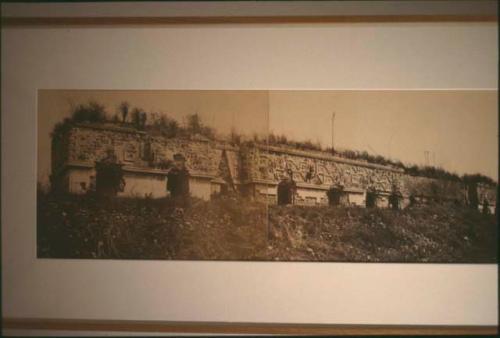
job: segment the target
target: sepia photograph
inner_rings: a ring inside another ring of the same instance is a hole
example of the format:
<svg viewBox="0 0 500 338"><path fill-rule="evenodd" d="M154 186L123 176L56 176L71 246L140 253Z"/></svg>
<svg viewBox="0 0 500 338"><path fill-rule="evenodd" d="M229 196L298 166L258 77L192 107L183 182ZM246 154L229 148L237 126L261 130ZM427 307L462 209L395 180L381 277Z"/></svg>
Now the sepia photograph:
<svg viewBox="0 0 500 338"><path fill-rule="evenodd" d="M2 336L225 335L494 335L498 332L499 178L498 0L440 0L190 1L64 1L1 3L1 81L2 195L1 270Z"/></svg>
<svg viewBox="0 0 500 338"><path fill-rule="evenodd" d="M476 263L497 263L498 111L498 92L490 90L38 90L38 119L37 258L90 259L287 261L335 262Z"/></svg>

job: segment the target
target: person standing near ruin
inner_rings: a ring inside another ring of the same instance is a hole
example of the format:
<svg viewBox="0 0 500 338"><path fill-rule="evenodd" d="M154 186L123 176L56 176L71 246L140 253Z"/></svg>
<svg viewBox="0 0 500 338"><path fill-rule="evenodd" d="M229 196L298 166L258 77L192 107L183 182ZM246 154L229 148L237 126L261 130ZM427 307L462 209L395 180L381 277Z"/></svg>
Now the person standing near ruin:
<svg viewBox="0 0 500 338"><path fill-rule="evenodd" d="M173 157L174 161L174 165L169 171L167 175L167 189L170 193L170 195L174 201L175 205L181 207L189 205L189 172L186 166L185 161L186 163L185 157L181 154L175 154Z"/></svg>

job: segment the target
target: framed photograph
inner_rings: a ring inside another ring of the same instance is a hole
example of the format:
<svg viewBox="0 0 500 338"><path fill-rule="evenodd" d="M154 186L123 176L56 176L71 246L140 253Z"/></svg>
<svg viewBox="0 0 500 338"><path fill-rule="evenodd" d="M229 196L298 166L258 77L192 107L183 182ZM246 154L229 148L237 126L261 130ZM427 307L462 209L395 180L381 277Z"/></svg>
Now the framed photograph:
<svg viewBox="0 0 500 338"><path fill-rule="evenodd" d="M49 332L97 332L361 334L493 334L498 328L498 49L495 1L434 2L394 1L389 11L382 0L363 5L355 2L324 1L279 3L203 3L199 9L182 2L147 4L138 17L136 4L2 4L2 299L4 333Z"/></svg>
<svg viewBox="0 0 500 338"><path fill-rule="evenodd" d="M497 263L496 185L497 157L497 92L493 90L456 90L284 91L170 90L146 91L42 90L38 93L37 253L39 258L72 258L273 261L450 263Z"/></svg>

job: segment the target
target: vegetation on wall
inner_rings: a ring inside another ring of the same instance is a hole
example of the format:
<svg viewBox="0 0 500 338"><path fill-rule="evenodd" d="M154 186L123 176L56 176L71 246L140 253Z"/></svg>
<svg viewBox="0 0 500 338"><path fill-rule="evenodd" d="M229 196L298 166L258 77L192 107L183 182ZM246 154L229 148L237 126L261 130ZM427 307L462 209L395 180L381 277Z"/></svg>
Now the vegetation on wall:
<svg viewBox="0 0 500 338"><path fill-rule="evenodd" d="M116 108L116 114L110 117L103 105L93 101L73 107L71 116L56 124L51 134L53 143L59 141L65 130L75 123L109 123L148 132L153 135L160 135L167 138L182 137L192 137L196 135L200 135L210 140L216 140L221 138L213 128L205 125L197 113L188 115L184 125L180 125L177 120L173 119L163 112L147 112L139 107L131 107L128 102L123 102ZM378 155L373 155L365 151L347 150L334 150L328 147L323 148L319 142L290 140L284 135L277 135L271 132L264 136L255 134L250 137L245 137L232 129L226 141L234 145L247 144L266 144L274 146L282 146L302 150L328 152L340 157L382 165L390 166L403 169L408 175L462 182L466 184L484 184L492 186L496 185L496 181L484 175L478 173L470 175L459 176L442 168L431 166L410 165Z"/></svg>
<svg viewBox="0 0 500 338"><path fill-rule="evenodd" d="M267 144L274 146L284 146L302 150L327 152L339 157L398 168L403 169L405 173L412 176L416 176L460 182L468 184L475 183L480 183L492 186L497 184L494 180L487 176L478 173L471 175L467 175L461 176L455 173L450 172L440 167L417 165L409 165L405 164L400 161L390 159L380 155L372 155L365 151L347 150L332 150L332 148L323 148L319 142L314 143L310 140L302 141L289 140L285 135L276 135L272 133L267 136ZM265 142L266 140L260 139L254 135L252 142Z"/></svg>
<svg viewBox="0 0 500 338"><path fill-rule="evenodd" d="M467 174L463 176L462 179L465 183L476 183L490 185L495 185L496 183L494 180L489 177L480 174L476 174L470 175Z"/></svg>

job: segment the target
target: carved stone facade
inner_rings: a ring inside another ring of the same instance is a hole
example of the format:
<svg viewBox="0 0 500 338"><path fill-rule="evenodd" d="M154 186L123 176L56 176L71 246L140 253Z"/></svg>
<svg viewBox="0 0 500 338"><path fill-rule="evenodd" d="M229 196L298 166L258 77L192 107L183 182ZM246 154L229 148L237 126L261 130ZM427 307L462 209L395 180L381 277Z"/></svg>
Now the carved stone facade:
<svg viewBox="0 0 500 338"><path fill-rule="evenodd" d="M105 159L111 151L118 162L123 165L125 184L124 190L119 195L143 197L145 196L160 197L166 196L166 176L172 164L174 154L179 153L184 155L191 178L190 184L193 195L208 200L212 194L220 191L222 185L227 184L226 180L231 181L231 177L219 173L222 157L228 157L226 161L236 167L234 163L234 149L225 145L202 139L174 139L155 136L130 128L121 127L110 124L106 125L80 124L69 129L62 139L67 146L65 156L54 154L62 148L53 146L53 156L52 170L55 180L62 189L75 193L83 193L92 187L95 176L95 162ZM235 171L228 170L229 176Z"/></svg>
<svg viewBox="0 0 500 338"><path fill-rule="evenodd" d="M52 164L53 182L66 191L81 193L93 188L96 162L102 160L112 152L119 163L123 164L125 176L125 188L120 194L124 196L144 196L161 197L166 196L166 176L172 164L173 155L177 153L184 155L190 175L191 194L207 200L215 193L230 191L240 192L250 198L267 200L276 204L278 182L290 175L296 184L294 203L308 205L328 204L328 191L333 187L340 187L345 195L341 200L348 204L365 206L368 191L377 194L376 204L383 207L389 205L389 196L396 192L401 195L403 207L408 205L411 195L418 200L438 199L453 200L462 204L466 198L465 189L462 183L406 175L402 169L336 157L320 151L302 151L297 149L262 145L244 145L237 147L222 142L205 139L201 136L188 138L170 138L150 135L142 131L110 124L81 124L70 127L60 139L62 144L53 144ZM496 198L494 189L483 187L478 191L481 199L487 198L490 206L494 206Z"/></svg>

